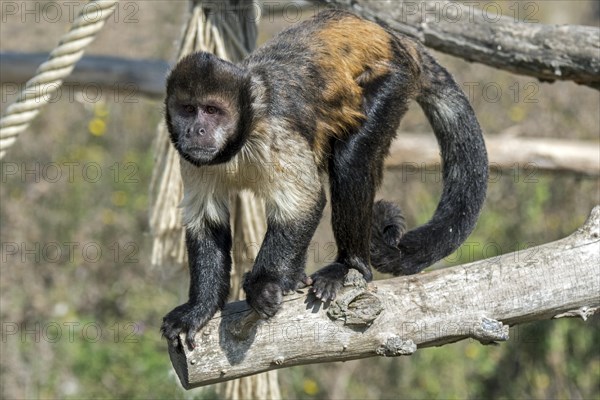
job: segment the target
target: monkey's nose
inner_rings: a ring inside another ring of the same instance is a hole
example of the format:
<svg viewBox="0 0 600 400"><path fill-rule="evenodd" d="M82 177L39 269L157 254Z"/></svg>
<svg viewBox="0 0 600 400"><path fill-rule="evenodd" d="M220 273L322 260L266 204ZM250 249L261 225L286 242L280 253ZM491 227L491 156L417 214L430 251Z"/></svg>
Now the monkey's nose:
<svg viewBox="0 0 600 400"><path fill-rule="evenodd" d="M203 136L205 134L205 130L204 128L200 128L199 130L198 128L198 135Z"/></svg>

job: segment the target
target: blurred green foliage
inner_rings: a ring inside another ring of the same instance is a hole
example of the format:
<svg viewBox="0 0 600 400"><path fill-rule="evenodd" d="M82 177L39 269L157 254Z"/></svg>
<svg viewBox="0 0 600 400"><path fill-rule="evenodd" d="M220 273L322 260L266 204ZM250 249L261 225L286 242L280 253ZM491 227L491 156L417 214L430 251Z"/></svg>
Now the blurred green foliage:
<svg viewBox="0 0 600 400"><path fill-rule="evenodd" d="M96 135L81 129L33 142L27 133L2 166L6 173L8 164L31 172L23 177L18 173L3 176L0 213L2 243L22 243L32 249L38 243L40 251L24 256L3 255L1 287L3 324L18 324L18 333L11 334L13 325L3 327L2 354L2 385L4 394L18 393L31 398L214 398L213 388L184 392L177 381L158 331L162 315L185 298L185 272L150 267L147 217L148 187L152 169L151 143L155 132L119 133L123 126L130 126L130 112L155 108L153 104L107 105L106 134ZM483 346L470 340L436 349L424 349L409 358L360 360L327 366L319 365L294 367L279 373L285 398L396 398L401 393L403 398L597 398L600 377L599 322L597 317L587 322L569 320L547 321L512 328L510 342L497 346ZM464 247L446 259L446 264L460 264L544 243L567 235L579 226L596 200L597 179L505 170L490 183L489 198L477 228ZM416 207L408 213L410 225L425 222L436 206L440 187L416 177L401 177L405 194L393 200ZM72 175L51 183L42 171L49 165L76 163ZM78 242L72 253L62 246L60 258L43 250L45 244ZM397 187L398 171L390 170L383 186ZM102 249L101 257L80 251L86 245ZM152 120L149 126L157 125L159 113L147 115Z"/></svg>

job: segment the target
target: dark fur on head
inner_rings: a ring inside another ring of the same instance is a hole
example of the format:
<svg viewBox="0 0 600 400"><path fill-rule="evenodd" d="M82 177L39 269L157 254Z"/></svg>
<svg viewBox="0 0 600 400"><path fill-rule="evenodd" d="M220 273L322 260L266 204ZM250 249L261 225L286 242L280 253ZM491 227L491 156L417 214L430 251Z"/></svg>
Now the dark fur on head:
<svg viewBox="0 0 600 400"><path fill-rule="evenodd" d="M165 100L166 116L166 121L172 142L183 158L195 165L218 164L230 160L241 148L252 130L253 114L251 86L251 79L246 70L206 52L199 52L184 57L171 72L167 79L167 95ZM228 116L235 124L234 131L227 134L226 142L216 149L216 153L201 159L193 156L183 149L181 143L181 137L185 130L185 123L177 114L177 107L186 104L198 104L206 101L210 101L227 110Z"/></svg>

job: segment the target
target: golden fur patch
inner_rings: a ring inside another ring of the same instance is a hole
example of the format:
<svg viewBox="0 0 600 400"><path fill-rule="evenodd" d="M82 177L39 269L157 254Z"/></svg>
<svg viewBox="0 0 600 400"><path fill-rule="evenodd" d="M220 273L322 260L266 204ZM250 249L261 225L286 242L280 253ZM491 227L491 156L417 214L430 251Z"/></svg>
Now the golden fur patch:
<svg viewBox="0 0 600 400"><path fill-rule="evenodd" d="M357 128L363 122L365 117L361 111L363 98L363 86L388 72L393 56L391 45L392 36L380 26L371 22L360 19L352 15L348 15L338 19L331 20L317 35L318 45L320 49L316 61L328 78L326 85L322 90L325 109L329 112L322 120L318 122L315 137L314 151L320 155L327 151L330 137L342 137L350 131Z"/></svg>

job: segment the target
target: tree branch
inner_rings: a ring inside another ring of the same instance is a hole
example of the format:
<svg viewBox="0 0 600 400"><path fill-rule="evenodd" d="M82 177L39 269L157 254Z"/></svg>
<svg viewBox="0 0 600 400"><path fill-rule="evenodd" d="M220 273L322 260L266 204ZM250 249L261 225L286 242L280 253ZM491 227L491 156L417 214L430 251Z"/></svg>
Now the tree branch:
<svg viewBox="0 0 600 400"><path fill-rule="evenodd" d="M132 99L142 95L155 98L163 98L164 94L166 77L170 67L166 61L147 59L138 60L112 56L86 55L78 62L73 71L64 81L65 85L84 87L94 85L102 89L126 92ZM23 84L34 75L37 67L48 58L48 53L34 53L0 52L0 67L2 71L0 82L4 85L19 85Z"/></svg>
<svg viewBox="0 0 600 400"><path fill-rule="evenodd" d="M439 0L418 2L398 0L391 1L371 0L312 0L313 3L326 4L348 9L368 19L385 23L395 30L415 38L427 46L445 53L519 74L532 76L544 81L571 80L600 90L600 29L590 26L566 25L548 25L533 23L536 14L529 16L524 13L525 21L518 21L513 17L495 15L500 9L498 5L484 10L475 8L473 2L464 4Z"/></svg>
<svg viewBox="0 0 600 400"><path fill-rule="evenodd" d="M547 138L513 136L500 134L486 136L485 141L491 168L495 170L504 170L518 167L531 170L532 174L539 171L565 172L593 176L600 176L600 147L598 142L590 141L582 141ZM392 144L389 157L385 160L386 167L408 167L411 171L424 165L441 164L438 145L434 136L430 134L417 134L401 133Z"/></svg>
<svg viewBox="0 0 600 400"><path fill-rule="evenodd" d="M375 356L394 356L411 354L418 348L443 345L467 338L473 338L485 344L508 339L508 326L543 319L576 316L585 319L600 307L600 206L596 206L584 226L568 237L555 242L469 264L416 275L365 283L357 274L350 273L347 285L337 299L326 307L308 302L306 294L296 293L286 297L282 308L275 317L267 321L259 320L244 302L229 303L196 337L197 349L180 353L169 347L170 358L184 387L192 388L274 369L309 363L339 361Z"/></svg>

